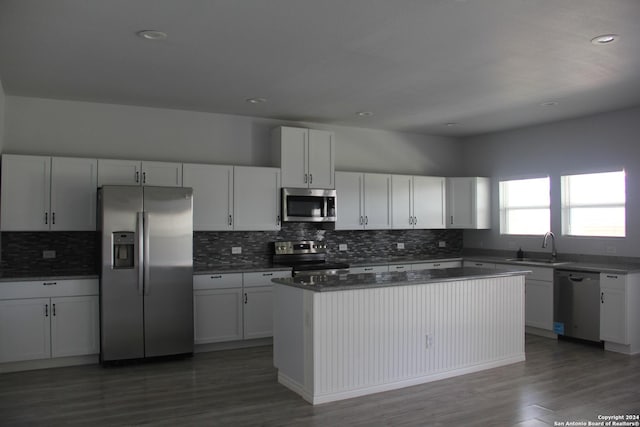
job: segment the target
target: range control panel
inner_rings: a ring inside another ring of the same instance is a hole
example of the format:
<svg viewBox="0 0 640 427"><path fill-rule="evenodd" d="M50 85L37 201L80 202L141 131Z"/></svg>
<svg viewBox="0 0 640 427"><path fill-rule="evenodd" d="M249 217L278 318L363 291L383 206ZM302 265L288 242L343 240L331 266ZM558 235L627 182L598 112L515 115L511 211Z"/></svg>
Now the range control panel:
<svg viewBox="0 0 640 427"><path fill-rule="evenodd" d="M279 241L274 243L274 253L278 255L298 254L302 254L325 253L327 248L326 243L319 241Z"/></svg>

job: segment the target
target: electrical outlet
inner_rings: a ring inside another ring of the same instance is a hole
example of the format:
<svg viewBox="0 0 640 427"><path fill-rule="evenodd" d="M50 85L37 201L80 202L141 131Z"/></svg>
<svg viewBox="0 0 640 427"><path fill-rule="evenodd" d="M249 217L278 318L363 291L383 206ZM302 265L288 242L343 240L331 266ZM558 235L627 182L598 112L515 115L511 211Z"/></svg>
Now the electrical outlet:
<svg viewBox="0 0 640 427"><path fill-rule="evenodd" d="M425 348L429 349L430 348L433 346L433 339L432 335L428 334L425 337Z"/></svg>
<svg viewBox="0 0 640 427"><path fill-rule="evenodd" d="M231 249L231 253L234 254L241 254L242 252L242 247L232 247Z"/></svg>
<svg viewBox="0 0 640 427"><path fill-rule="evenodd" d="M43 250L42 255L43 259L52 259L56 258L56 251L54 250Z"/></svg>
<svg viewBox="0 0 640 427"><path fill-rule="evenodd" d="M446 246L446 241L439 241L438 243L438 247L441 248L445 248Z"/></svg>
<svg viewBox="0 0 640 427"><path fill-rule="evenodd" d="M404 243L400 242L398 242L397 245L397 249L405 249Z"/></svg>
<svg viewBox="0 0 640 427"><path fill-rule="evenodd" d="M347 251L348 249L347 244L339 244L339 248L338 246L339 251Z"/></svg>

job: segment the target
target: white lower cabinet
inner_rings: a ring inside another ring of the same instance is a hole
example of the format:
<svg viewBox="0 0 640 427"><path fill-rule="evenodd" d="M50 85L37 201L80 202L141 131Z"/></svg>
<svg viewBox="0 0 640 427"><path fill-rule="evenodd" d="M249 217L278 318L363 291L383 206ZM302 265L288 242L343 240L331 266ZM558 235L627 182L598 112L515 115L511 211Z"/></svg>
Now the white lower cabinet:
<svg viewBox="0 0 640 427"><path fill-rule="evenodd" d="M265 271L261 272L235 273L208 275L194 275L194 318L195 344L204 344L220 342L269 337L273 336L273 323L272 278L291 277L291 271Z"/></svg>
<svg viewBox="0 0 640 427"><path fill-rule="evenodd" d="M0 290L0 362L10 362L96 354L99 352L98 280L69 280L49 282L5 282ZM73 295L77 293L92 293L95 295Z"/></svg>
<svg viewBox="0 0 640 427"><path fill-rule="evenodd" d="M622 348L615 348L612 350L628 353L635 353L640 352L640 315L637 308L640 303L640 274L622 274L600 273L600 339L606 342L605 346L611 343L626 346Z"/></svg>
<svg viewBox="0 0 640 427"><path fill-rule="evenodd" d="M531 279L527 277L525 280L525 325L547 330L553 330L553 281L548 281Z"/></svg>

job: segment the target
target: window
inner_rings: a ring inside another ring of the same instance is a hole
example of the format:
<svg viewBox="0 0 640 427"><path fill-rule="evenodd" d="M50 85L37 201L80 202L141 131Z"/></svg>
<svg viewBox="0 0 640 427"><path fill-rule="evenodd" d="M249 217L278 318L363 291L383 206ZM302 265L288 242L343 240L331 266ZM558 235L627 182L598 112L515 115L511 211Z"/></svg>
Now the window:
<svg viewBox="0 0 640 427"><path fill-rule="evenodd" d="M625 237L626 233L625 216L625 171L588 174L562 176L562 220L563 234L575 236Z"/></svg>
<svg viewBox="0 0 640 427"><path fill-rule="evenodd" d="M532 235L537 234L541 235L550 230L550 190L549 177L541 178L501 181L499 185L501 233L506 234Z"/></svg>

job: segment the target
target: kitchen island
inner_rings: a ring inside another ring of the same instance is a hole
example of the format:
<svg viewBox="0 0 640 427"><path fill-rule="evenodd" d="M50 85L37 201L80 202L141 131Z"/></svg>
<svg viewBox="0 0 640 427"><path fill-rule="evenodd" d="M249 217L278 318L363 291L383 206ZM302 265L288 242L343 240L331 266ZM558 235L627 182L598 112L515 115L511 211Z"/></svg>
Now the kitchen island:
<svg viewBox="0 0 640 427"><path fill-rule="evenodd" d="M400 388L524 361L524 277L527 271L506 271L466 267L446 269L401 272L306 276L274 280L274 364L278 370L278 381L313 404L317 404Z"/></svg>

